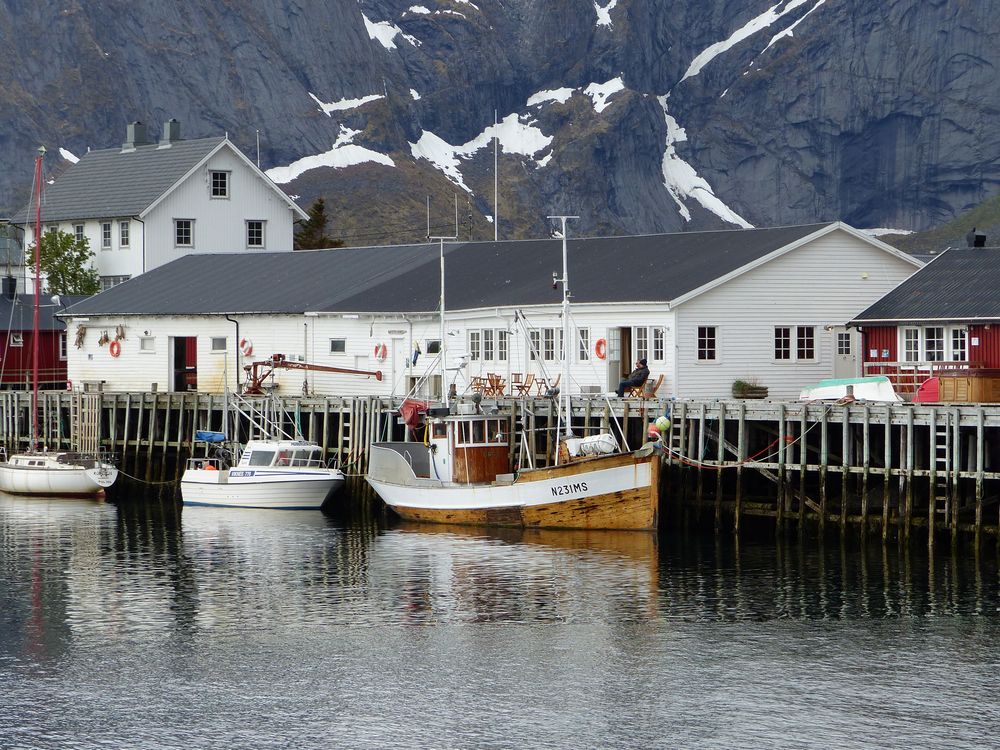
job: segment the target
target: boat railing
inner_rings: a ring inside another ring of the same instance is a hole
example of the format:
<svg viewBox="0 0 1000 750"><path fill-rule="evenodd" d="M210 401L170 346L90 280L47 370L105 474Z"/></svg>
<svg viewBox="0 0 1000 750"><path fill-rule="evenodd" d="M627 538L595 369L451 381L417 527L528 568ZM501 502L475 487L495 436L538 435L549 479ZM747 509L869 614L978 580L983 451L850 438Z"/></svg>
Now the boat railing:
<svg viewBox="0 0 1000 750"><path fill-rule="evenodd" d="M204 457L196 457L187 459L186 469L191 470L221 470L225 468L223 464L223 459Z"/></svg>
<svg viewBox="0 0 1000 750"><path fill-rule="evenodd" d="M308 459L300 458L279 458L274 465L285 467L299 467L322 468L327 468L322 459L312 458Z"/></svg>

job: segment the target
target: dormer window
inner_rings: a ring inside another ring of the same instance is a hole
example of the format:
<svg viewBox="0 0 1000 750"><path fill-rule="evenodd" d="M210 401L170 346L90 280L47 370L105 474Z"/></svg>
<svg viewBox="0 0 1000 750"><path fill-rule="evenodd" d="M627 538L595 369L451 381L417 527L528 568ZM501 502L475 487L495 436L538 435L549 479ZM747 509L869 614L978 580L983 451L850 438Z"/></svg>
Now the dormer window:
<svg viewBox="0 0 1000 750"><path fill-rule="evenodd" d="M230 187L229 183L230 173L226 171L210 171L211 198L230 198Z"/></svg>

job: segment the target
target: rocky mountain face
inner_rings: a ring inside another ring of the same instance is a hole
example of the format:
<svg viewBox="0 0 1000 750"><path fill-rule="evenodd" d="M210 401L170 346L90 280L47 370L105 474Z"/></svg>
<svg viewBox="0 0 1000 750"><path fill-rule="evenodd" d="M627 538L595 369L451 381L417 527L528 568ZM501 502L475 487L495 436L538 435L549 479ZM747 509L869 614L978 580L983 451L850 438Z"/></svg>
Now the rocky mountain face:
<svg viewBox="0 0 1000 750"><path fill-rule="evenodd" d="M456 231L464 238L492 238L495 200L500 238L544 236L551 228L547 214L577 214L576 235L629 234L735 226L762 226L842 219L857 226L920 230L941 224L1000 192L1000 129L993 126L1000 101L1000 15L984 0L302 0L165 3L0 0L0 35L7 53L0 58L0 156L0 206L12 211L29 193L33 152L41 142L53 153L47 168L54 174L87 149L121 144L128 120L157 124L176 116L186 138L226 133L254 160L273 178L304 204L324 195L334 234L350 244L402 243Z"/></svg>

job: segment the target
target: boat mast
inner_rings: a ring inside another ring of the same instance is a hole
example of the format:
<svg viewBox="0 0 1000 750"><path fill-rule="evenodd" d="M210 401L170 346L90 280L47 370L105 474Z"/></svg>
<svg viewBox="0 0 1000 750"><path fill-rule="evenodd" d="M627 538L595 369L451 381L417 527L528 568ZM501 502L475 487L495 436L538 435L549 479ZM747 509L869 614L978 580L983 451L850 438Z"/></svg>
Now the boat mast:
<svg viewBox="0 0 1000 750"><path fill-rule="evenodd" d="M428 236L428 240L435 240L439 242L440 271L440 344L439 351L442 395L442 400L445 407L449 405L446 359L445 273L444 240L458 240L458 219L457 194L455 200L455 235L450 237L444 236ZM428 200L428 223L429 221L429 198Z"/></svg>
<svg viewBox="0 0 1000 750"><path fill-rule="evenodd" d="M30 450L34 451L38 449L39 435L38 411L39 369L40 304L40 280L41 276L40 257L41 229L42 167L42 162L46 151L44 146L40 146L35 161L35 188L36 208L34 233L35 237L35 271L32 339L32 396L31 400L32 418L32 430L30 444Z"/></svg>
<svg viewBox="0 0 1000 750"><path fill-rule="evenodd" d="M571 326L569 316L570 299L571 295L568 282L568 267L567 220L580 218L578 216L559 215L547 217L561 221L562 248L562 259L563 267L561 279L556 279L556 283L561 283L563 288L562 313L562 369L560 395L560 409L564 438L570 438L571 408L569 390L569 382L570 376L569 365L571 349ZM556 466L559 461L559 451L556 450Z"/></svg>

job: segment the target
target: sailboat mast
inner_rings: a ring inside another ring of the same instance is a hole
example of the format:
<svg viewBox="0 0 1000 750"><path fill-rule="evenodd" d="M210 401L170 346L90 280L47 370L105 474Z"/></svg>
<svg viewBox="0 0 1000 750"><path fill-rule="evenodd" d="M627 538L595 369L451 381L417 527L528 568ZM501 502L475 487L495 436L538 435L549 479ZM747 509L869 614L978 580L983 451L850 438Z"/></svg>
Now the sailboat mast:
<svg viewBox="0 0 1000 750"><path fill-rule="evenodd" d="M446 357L446 332L445 309L445 268L443 238L439 238L440 248L440 342L439 350L441 379L441 385L443 397L443 402L445 407L449 407L449 399L447 378Z"/></svg>
<svg viewBox="0 0 1000 750"><path fill-rule="evenodd" d="M567 220L580 218L576 216L559 215L547 217L551 219L558 219L561 223L562 249L562 260L563 266L561 282L563 289L562 312L562 369L560 395L560 408L563 438L568 438L571 434L571 407L569 391L571 344L571 326L569 317L570 299L570 290L568 280L568 253ZM555 456L557 465L559 452Z"/></svg>
<svg viewBox="0 0 1000 750"><path fill-rule="evenodd" d="M34 233L35 237L35 248L34 252L35 268L32 344L32 397L31 401L32 415L32 429L30 445L31 450L37 450L39 439L38 408L39 373L40 299L40 288L41 268L40 259L41 225L42 171L42 163L45 152L44 146L38 148L38 155L35 162L35 188L36 208Z"/></svg>

